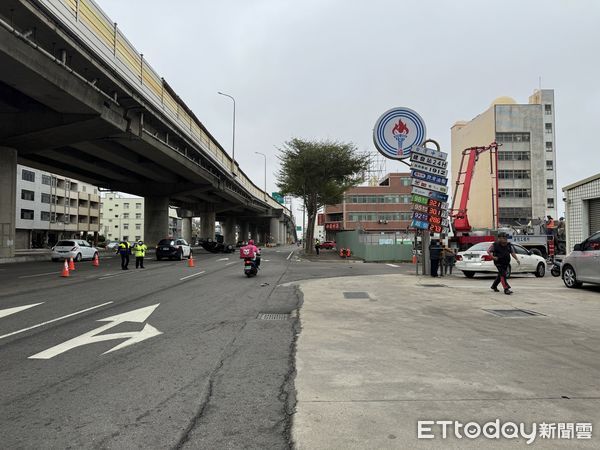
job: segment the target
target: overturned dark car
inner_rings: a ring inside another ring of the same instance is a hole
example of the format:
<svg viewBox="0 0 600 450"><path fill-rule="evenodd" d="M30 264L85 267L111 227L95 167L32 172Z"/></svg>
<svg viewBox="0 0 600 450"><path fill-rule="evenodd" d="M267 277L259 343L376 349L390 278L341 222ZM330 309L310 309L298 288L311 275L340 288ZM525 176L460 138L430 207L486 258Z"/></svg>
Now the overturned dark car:
<svg viewBox="0 0 600 450"><path fill-rule="evenodd" d="M212 239L199 239L199 245L203 248L209 252L214 253L232 253L236 248L232 245L225 244Z"/></svg>

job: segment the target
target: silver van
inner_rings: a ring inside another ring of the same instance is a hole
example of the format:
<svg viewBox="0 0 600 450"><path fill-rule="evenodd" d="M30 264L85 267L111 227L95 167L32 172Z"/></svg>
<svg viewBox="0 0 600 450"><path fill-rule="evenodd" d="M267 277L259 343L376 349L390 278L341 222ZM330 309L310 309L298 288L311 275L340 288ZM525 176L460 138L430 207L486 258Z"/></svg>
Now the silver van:
<svg viewBox="0 0 600 450"><path fill-rule="evenodd" d="M593 234L581 244L576 244L573 251L562 261L562 278L565 285L570 288L579 288L584 283L600 284L600 231Z"/></svg>

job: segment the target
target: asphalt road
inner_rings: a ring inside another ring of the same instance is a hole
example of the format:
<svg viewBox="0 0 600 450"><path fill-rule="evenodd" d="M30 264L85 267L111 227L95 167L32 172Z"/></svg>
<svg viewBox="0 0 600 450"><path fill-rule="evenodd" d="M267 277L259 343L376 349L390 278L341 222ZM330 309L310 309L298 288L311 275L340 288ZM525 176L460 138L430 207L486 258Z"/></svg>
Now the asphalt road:
<svg viewBox="0 0 600 450"><path fill-rule="evenodd" d="M89 262L81 262L69 278L60 278L61 263L43 262L0 266L0 448L113 448L118 449L145 448L290 448L290 415L294 406L294 347L299 325L293 313L301 306L301 297L290 280L398 272L400 268L389 265L312 262L298 259L291 248L263 249L263 265L258 277L246 279L237 254L223 255L196 251L196 268L187 267L187 261L156 261L147 257L145 269L122 271L117 257L103 257L97 269ZM287 320L262 320L259 313L292 314Z"/></svg>

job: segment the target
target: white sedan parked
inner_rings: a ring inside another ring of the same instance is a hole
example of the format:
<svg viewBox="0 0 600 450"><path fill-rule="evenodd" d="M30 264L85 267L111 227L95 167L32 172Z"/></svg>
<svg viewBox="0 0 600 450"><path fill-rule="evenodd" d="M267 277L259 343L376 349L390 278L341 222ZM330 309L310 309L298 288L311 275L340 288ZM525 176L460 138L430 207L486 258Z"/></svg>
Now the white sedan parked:
<svg viewBox="0 0 600 450"><path fill-rule="evenodd" d="M83 259L93 259L98 254L98 250L90 245L87 241L83 240L61 240L52 248L52 261L57 261L72 258L76 261L80 261Z"/></svg>
<svg viewBox="0 0 600 450"><path fill-rule="evenodd" d="M455 268L464 272L465 277L472 278L477 273L498 273L492 258L488 253L488 249L492 246L492 242L483 242L475 245L463 252L457 253ZM517 264L511 256L511 263L508 268L508 276L512 273L532 273L539 277L544 277L546 269L546 264L543 257L536 255L519 245L513 244L512 245L521 264Z"/></svg>

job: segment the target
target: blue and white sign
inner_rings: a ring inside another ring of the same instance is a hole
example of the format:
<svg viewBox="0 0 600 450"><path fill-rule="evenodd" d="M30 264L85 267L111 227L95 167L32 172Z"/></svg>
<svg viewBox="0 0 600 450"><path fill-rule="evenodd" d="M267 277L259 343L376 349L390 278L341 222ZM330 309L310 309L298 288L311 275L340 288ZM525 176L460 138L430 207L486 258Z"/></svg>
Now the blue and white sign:
<svg viewBox="0 0 600 450"><path fill-rule="evenodd" d="M434 199L443 202L447 202L448 200L448 195L419 187L413 186L412 189L412 194L415 194L420 195Z"/></svg>
<svg viewBox="0 0 600 450"><path fill-rule="evenodd" d="M431 173L427 173L419 170L411 169L411 176L414 178L425 181L445 186L447 185L447 178L442 177Z"/></svg>
<svg viewBox="0 0 600 450"><path fill-rule="evenodd" d="M375 124L373 137L375 146L379 152L389 159L404 159L410 157L411 150L415 147L421 145L426 139L426 128L423 119L414 111L408 108L398 107L389 110L382 115Z"/></svg>

